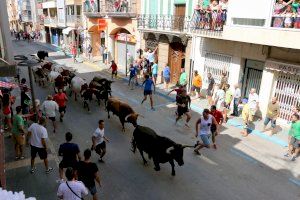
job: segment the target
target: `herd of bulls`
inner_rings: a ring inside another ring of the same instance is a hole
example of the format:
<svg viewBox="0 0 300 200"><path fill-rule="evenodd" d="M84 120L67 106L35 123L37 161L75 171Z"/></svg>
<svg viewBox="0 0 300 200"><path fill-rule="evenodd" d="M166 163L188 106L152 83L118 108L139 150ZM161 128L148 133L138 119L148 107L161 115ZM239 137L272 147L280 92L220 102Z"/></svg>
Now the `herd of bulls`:
<svg viewBox="0 0 300 200"><path fill-rule="evenodd" d="M184 164L183 157L184 148L193 146L182 145L175 142L168 138L157 135L155 131L148 127L138 125L137 120L139 116L144 117L134 111L132 107L127 103L111 95L111 85L113 81L107 79L99 76L94 77L89 84L83 79L75 74L75 71L61 67L54 66L52 62L44 62L40 66L33 68L35 81L44 86L47 81L54 84L54 89L56 92L61 88L64 92L68 87L70 90L70 96L74 93L75 102L77 99L77 95L81 95L83 102L83 106L89 110L89 103L95 95L99 105L101 100L104 101L106 110L108 114L108 118L110 118L110 112L118 116L122 126L122 131L125 131L124 123L130 123L135 127L132 138L132 151L135 152L138 148L145 166L147 162L143 154L144 152L148 154L149 159L152 159L154 163L156 172L160 170L159 163L164 163L169 162L172 168L172 175L175 176L174 163L174 159L180 167Z"/></svg>

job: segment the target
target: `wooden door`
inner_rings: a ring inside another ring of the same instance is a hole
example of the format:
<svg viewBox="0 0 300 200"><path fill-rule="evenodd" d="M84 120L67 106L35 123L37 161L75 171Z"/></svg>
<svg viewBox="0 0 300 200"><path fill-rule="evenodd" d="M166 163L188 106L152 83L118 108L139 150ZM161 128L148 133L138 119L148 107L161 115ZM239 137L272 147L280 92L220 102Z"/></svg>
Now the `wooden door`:
<svg viewBox="0 0 300 200"><path fill-rule="evenodd" d="M181 71L181 67L184 67L185 59L184 47L183 44L179 43L172 43L170 44L169 53L169 64L171 75L171 83L176 84L179 80Z"/></svg>
<svg viewBox="0 0 300 200"><path fill-rule="evenodd" d="M181 31L184 29L184 22L185 16L186 4L175 4L173 24L173 28L176 30Z"/></svg>

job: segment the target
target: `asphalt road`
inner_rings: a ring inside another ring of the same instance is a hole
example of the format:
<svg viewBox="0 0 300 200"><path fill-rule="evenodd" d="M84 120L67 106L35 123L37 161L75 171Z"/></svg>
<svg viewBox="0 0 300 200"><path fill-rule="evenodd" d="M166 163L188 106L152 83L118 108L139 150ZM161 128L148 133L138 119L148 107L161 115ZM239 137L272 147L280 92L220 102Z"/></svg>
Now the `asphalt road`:
<svg viewBox="0 0 300 200"><path fill-rule="evenodd" d="M51 150L51 165L56 168L53 173L45 176L43 165L39 164L36 174L30 175L28 159L25 163L14 163L11 142L7 139L6 143L7 161L12 166L7 171L7 179L8 189L15 190L23 190L30 196L34 196L42 200L51 200L56 199L56 191L58 184L54 181L58 179L57 152L59 145L64 142L64 134L67 130L74 134L74 142L78 143L82 152L91 146L91 135L96 128L98 119L105 119L105 134L111 140L107 147L107 153L104 164L97 163L101 174L103 187L98 189L100 199L133 200L131 199L156 200L174 199L179 200L183 199L190 200L196 199L217 200L251 200L255 199L264 200L296 200L300 199L300 185L294 171L299 172L299 165L284 161L285 165L281 164L277 168L270 159L273 155L261 152L268 151L272 152L280 150L271 144L260 141L243 141L238 136L239 129L232 127L226 127L218 138L218 150L206 149L202 151L202 156L193 155L192 149L185 149L184 157L185 165L181 167L176 166L176 177L171 177L171 168L169 164L163 164L159 172L154 171L152 161L145 167L139 153L133 154L130 150L130 142L133 130L132 125L126 123L126 132L122 133L120 123L116 115L108 119L103 106L98 106L95 100L92 104L91 114L83 109L81 99L77 102L70 98L67 107L67 112L63 123L58 122L58 132L54 134L49 123L48 130L50 142L54 146ZM138 113L142 114L145 118L139 118L138 123L153 128L158 134L166 136L179 143L191 145L195 143L194 132L194 124L200 114L192 112L193 119L190 124L192 128L185 128L182 120L178 125L174 125L174 115L175 107L173 102L158 95L154 97L156 108L155 112L150 110L149 102L139 105L142 98L142 91L139 87L131 91L123 80L117 80L113 83L112 94L128 102ZM70 64L71 59L65 57L60 53L53 52L51 57L58 62L73 65L78 68L79 75L89 81L96 74L107 74L94 66L85 64ZM14 42L14 48L15 54L25 54L36 53L37 50L42 49L50 51L50 49L34 44L29 44L25 42ZM43 101L48 94L53 94L53 87L49 85L44 88L38 86L34 87L37 97ZM97 157L94 153L93 161L97 162ZM283 154L285 150L282 150L276 154ZM21 71L25 77L26 69ZM249 155L250 150L253 155Z"/></svg>

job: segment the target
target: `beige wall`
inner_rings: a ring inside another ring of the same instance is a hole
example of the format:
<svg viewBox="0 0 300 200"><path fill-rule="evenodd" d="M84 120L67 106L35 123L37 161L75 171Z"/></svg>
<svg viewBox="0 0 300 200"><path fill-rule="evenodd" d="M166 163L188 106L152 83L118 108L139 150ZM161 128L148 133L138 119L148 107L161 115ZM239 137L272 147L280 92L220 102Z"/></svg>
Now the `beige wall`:
<svg viewBox="0 0 300 200"><path fill-rule="evenodd" d="M213 39L205 38L203 43L204 51L213 52L221 54L224 54L232 56L251 59L264 61L266 59L267 55L267 47L262 46L264 45L259 45L247 43L236 42L224 40Z"/></svg>
<svg viewBox="0 0 300 200"><path fill-rule="evenodd" d="M162 82L161 72L163 69L166 63L168 63L169 51L169 44L167 43L159 43L158 46L158 67L159 65L158 74L158 82Z"/></svg>
<svg viewBox="0 0 300 200"><path fill-rule="evenodd" d="M289 63L295 63L299 64L300 62L300 50L292 49L283 48L271 47L269 57L273 59L285 61ZM299 34L300 36L300 33Z"/></svg>

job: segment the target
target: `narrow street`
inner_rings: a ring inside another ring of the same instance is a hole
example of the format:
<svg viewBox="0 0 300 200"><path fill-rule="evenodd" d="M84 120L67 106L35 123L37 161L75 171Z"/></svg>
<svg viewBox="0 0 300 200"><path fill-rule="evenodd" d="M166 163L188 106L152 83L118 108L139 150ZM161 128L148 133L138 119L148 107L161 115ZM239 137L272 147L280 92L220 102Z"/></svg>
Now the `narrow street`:
<svg viewBox="0 0 300 200"><path fill-rule="evenodd" d="M97 127L97 122L100 118L105 120L105 134L110 140L107 146L107 154L104 158L105 163L97 163L102 180L102 188L97 188L100 199L115 200L129 200L136 199L151 200L180 199L193 200L200 199L213 200L217 199L230 200L281 200L285 199L294 200L300 200L300 164L299 160L293 163L282 158L287 149L256 136L246 138L242 138L238 127L225 125L221 135L217 137L218 150L208 149L203 150L201 156L196 156L190 148L185 149L184 156L185 165L181 167L176 165L176 177L171 177L171 166L167 163L161 165L161 171L155 172L152 161L145 167L139 153L134 154L130 151L133 128L131 124L125 124L126 132L121 132L121 125L116 115L108 119L103 104L99 107L96 101L92 102L92 112L89 113L83 109L81 98L76 103L73 98L69 98L66 115L63 123L58 122L58 133L52 133L52 126L48 124L50 155L50 164L55 170L47 176L44 172L43 163L39 163L35 174L29 174L30 164L29 150L27 146L25 160L21 161L14 161L14 153L11 139L6 138L6 163L7 189L15 191L24 190L25 194L35 197L40 200L52 200L56 199L59 159L57 155L59 145L64 142L64 134L68 131L72 132L74 136L73 142L79 144L81 152L91 147L91 137L93 132ZM200 115L196 111L192 112L191 128L185 127L182 120L174 126L175 118L174 113L176 108L174 102L170 99L158 94L154 95L155 111L150 110L149 100L142 105L140 103L143 97L143 93L141 87L130 90L125 81L118 79L112 85L112 95L117 97L129 103L135 111L142 115L138 120L138 124L153 128L158 134L168 137L178 143L192 145L196 142L194 124ZM55 52L48 48L35 43L29 43L22 41L13 41L14 55L21 54L29 55L40 50L49 51L49 59L59 64L76 68L78 75L88 82L96 75L108 76L107 70L102 67L87 63L72 63L72 59L64 56L62 52ZM53 87L49 85L43 88L35 85L34 89L37 97L42 102L48 94L53 94ZM27 69L23 68L21 77L27 78ZM92 161L97 162L97 158L94 152Z"/></svg>

